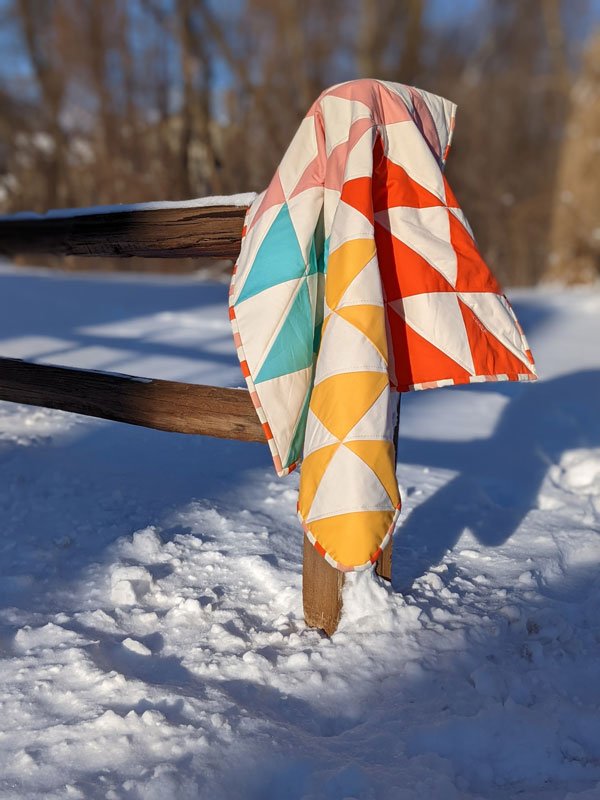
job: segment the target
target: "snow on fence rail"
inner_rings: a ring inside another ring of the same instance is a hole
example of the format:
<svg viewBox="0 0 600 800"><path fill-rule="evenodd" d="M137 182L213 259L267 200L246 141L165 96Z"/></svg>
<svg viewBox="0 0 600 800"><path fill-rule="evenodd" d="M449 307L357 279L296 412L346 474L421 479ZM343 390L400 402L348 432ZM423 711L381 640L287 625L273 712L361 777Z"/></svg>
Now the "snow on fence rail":
<svg viewBox="0 0 600 800"><path fill-rule="evenodd" d="M43 216L28 213L0 217L0 255L38 254L170 258L206 256L235 259L239 253L244 214L254 194L217 198L207 198L179 203L157 203L51 211ZM25 362L20 359L0 358L0 400L36 405L168 431L198 434L245 441L265 442L265 437L247 390L206 386ZM303 575L303 604L306 623L331 635L336 630L341 613L344 575L329 565L304 537ZM375 566L380 577L391 579L391 541Z"/></svg>

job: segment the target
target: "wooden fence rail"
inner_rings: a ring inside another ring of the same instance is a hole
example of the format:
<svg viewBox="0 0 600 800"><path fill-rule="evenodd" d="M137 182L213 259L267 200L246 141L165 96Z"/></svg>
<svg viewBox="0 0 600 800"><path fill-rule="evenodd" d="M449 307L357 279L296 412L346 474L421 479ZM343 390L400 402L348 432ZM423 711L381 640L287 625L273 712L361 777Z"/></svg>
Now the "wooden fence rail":
<svg viewBox="0 0 600 800"><path fill-rule="evenodd" d="M246 441L265 442L265 435L247 390L216 387L162 380L142 378L120 374L32 363L10 358L0 358L0 400L15 402L56 409L167 431L202 435Z"/></svg>
<svg viewBox="0 0 600 800"><path fill-rule="evenodd" d="M26 362L18 359L0 358L0 400L46 407L173 432L199 434L244 441L265 442L265 437L247 390L222 388ZM43 254L125 257L131 256L171 258L196 257L237 258L246 207L238 205L184 205L170 204L168 208L127 207L123 210L91 209L37 216L0 217L0 255ZM303 583L303 603L306 623L331 635L336 630L341 613L344 576L320 557L304 536ZM389 581L391 575L391 541L375 566L379 575Z"/></svg>
<svg viewBox="0 0 600 800"><path fill-rule="evenodd" d="M237 258L246 206L187 206L163 208L145 208L142 203L139 208L128 206L126 210L69 214L57 212L42 216L28 218L17 214L13 218L0 216L0 254L11 257L16 255L47 254L86 256L171 258L194 257Z"/></svg>

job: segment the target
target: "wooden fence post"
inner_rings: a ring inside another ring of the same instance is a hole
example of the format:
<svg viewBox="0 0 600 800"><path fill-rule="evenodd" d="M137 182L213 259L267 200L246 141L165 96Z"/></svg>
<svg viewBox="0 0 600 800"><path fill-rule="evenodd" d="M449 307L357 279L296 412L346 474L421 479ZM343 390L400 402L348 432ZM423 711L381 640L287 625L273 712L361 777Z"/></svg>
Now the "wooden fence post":
<svg viewBox="0 0 600 800"><path fill-rule="evenodd" d="M321 629L330 637L337 629L342 609L342 592L344 581L344 574L330 565L316 550L304 533L302 592L305 622L308 626Z"/></svg>
<svg viewBox="0 0 600 800"><path fill-rule="evenodd" d="M391 538L387 545L383 550L376 563L375 568L376 574L384 580L391 582L392 576L392 562L393 538Z"/></svg>

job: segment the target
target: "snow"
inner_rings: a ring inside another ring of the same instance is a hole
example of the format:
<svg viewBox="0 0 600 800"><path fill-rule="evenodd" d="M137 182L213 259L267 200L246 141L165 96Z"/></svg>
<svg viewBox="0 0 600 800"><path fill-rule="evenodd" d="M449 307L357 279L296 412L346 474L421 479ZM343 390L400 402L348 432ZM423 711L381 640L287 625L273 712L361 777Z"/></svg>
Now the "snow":
<svg viewBox="0 0 600 800"><path fill-rule="evenodd" d="M380 800L597 800L600 796L600 413L600 288L549 289L509 292L537 357L542 379L534 384L490 384L420 393L403 398L398 475L405 507L395 541L393 586L366 572L347 577L341 626L331 641L304 626L301 605L301 531L294 516L298 475L276 480L266 446L155 431L15 404L0 405L0 799L58 798L266 800ZM227 287L185 278L69 274L4 266L0 271L0 353L18 358L172 379L241 387L226 311Z"/></svg>
<svg viewBox="0 0 600 800"><path fill-rule="evenodd" d="M104 214L141 211L172 210L209 207L214 206L233 206L248 207L256 197L255 191L233 195L221 196L210 196L178 201L159 201L130 204L122 204L64 209L53 209L41 214L30 211L23 211L8 215L0 215L0 222L6 222L37 219L59 219L92 214Z"/></svg>

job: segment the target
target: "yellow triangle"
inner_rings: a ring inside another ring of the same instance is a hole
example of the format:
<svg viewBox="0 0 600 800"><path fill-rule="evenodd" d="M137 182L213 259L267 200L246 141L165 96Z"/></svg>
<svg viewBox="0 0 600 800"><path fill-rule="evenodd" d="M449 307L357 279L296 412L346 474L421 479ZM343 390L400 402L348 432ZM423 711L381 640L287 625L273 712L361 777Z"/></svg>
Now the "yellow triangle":
<svg viewBox="0 0 600 800"><path fill-rule="evenodd" d="M372 305L352 305L336 309L336 313L363 333L371 342L375 346L387 363L388 357L386 328L385 321L385 313L383 307Z"/></svg>
<svg viewBox="0 0 600 800"><path fill-rule="evenodd" d="M375 255L376 251L374 239L354 239L346 242L329 255L327 266L325 289L325 295L328 306L333 309L337 306L342 296L350 284L358 274Z"/></svg>
<svg viewBox="0 0 600 800"><path fill-rule="evenodd" d="M299 510L303 518L307 518L317 489L326 470L336 450L340 447L339 442L331 445L327 445L313 452L304 459L302 463L300 478L299 496L298 500Z"/></svg>
<svg viewBox="0 0 600 800"><path fill-rule="evenodd" d="M344 446L356 454L375 474L385 489L393 505L396 506L399 502L399 493L395 470L395 451L393 443L385 440L358 440L354 441L344 442Z"/></svg>
<svg viewBox="0 0 600 800"><path fill-rule="evenodd" d="M329 377L313 388L310 404L310 408L329 431L341 441L364 415L377 399L389 382L387 372L359 372L343 373Z"/></svg>
<svg viewBox="0 0 600 800"><path fill-rule="evenodd" d="M308 527L318 542L332 558L344 566L353 567L360 566L368 562L379 548L391 525L395 514L395 510L387 511L367 511L353 512L329 517L312 522Z"/></svg>

